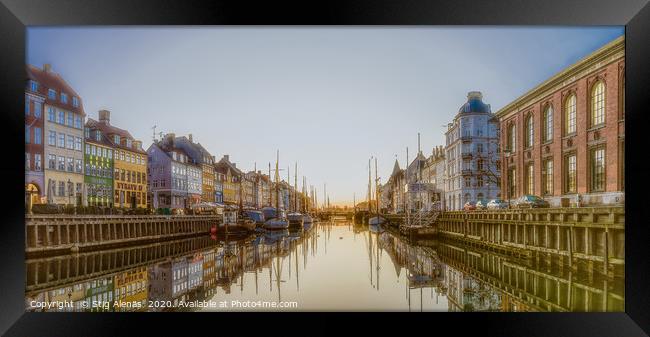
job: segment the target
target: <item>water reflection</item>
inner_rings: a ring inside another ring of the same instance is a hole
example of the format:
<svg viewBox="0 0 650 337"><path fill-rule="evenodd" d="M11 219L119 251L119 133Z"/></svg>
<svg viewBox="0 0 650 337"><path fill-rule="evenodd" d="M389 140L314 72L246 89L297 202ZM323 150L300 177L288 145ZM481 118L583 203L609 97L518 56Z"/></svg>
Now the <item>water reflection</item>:
<svg viewBox="0 0 650 337"><path fill-rule="evenodd" d="M535 261L521 260L466 246L457 242L430 241L413 244L388 230L373 230L346 222L318 223L302 230L262 232L245 237L199 237L134 247L31 260L27 261L26 307L30 311L192 311L365 310L444 311L624 311L623 281L576 273L570 269Z"/></svg>

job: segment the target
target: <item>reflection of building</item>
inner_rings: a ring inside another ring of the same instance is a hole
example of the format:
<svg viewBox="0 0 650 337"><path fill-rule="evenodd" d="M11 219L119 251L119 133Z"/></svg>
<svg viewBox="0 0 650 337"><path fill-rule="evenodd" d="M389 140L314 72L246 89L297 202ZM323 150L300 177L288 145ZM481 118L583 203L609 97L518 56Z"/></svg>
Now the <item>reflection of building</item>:
<svg viewBox="0 0 650 337"><path fill-rule="evenodd" d="M187 284L187 288L191 290L197 288L203 284L203 264L204 258L201 253L198 253L188 259L188 264L187 271L188 269Z"/></svg>
<svg viewBox="0 0 650 337"><path fill-rule="evenodd" d="M171 301L175 304L184 299L184 295L188 290L188 258L179 258L152 266L148 268L149 280L149 290L148 299L154 301Z"/></svg>
<svg viewBox="0 0 650 337"><path fill-rule="evenodd" d="M447 294L449 307L449 311L501 311L501 293L485 283L449 266L446 266L446 274L445 279L447 283Z"/></svg>
<svg viewBox="0 0 650 337"><path fill-rule="evenodd" d="M111 146L113 150L113 162L114 172L113 176L114 188L114 192L113 202L116 207L135 208L143 208L147 207L147 156L142 147L142 142L134 139L128 131L114 126L110 124L110 111L101 109L98 113L99 117L99 122L90 118L86 124L86 128L92 133L101 132L101 136L104 137Z"/></svg>
<svg viewBox="0 0 650 337"><path fill-rule="evenodd" d="M43 138L44 146L42 158L43 162L45 191L44 195L48 197L50 203L75 205L81 203L83 180L83 152L84 120L85 114L79 96L66 82L62 77L52 71L50 65L46 64L40 69L31 65L27 67L30 89L35 94L29 96L36 101L36 96L44 97L44 104L41 112L44 116L43 125ZM28 130L36 143L34 132L38 126L34 126ZM29 147L28 150L35 154L38 149Z"/></svg>
<svg viewBox="0 0 650 337"><path fill-rule="evenodd" d="M624 202L624 110L625 105L624 90L625 84L624 37L620 37L555 75L510 103L496 113L502 126L501 139L504 150L501 156L504 163L501 176L506 198L516 198L524 194L541 195L553 205L574 204L579 194L583 204L611 204Z"/></svg>
<svg viewBox="0 0 650 337"><path fill-rule="evenodd" d="M107 311L113 311L113 294L114 288L113 277L104 277L87 282L86 281L85 292L85 300L89 303L88 310L93 312L100 311L102 312Z"/></svg>
<svg viewBox="0 0 650 337"><path fill-rule="evenodd" d="M445 134L446 138L445 156L447 164L447 181L446 196L448 209L453 210L462 209L464 204L470 201L485 200L500 197L500 180L498 130L499 125L497 120L491 112L490 105L483 103L481 92L473 91L468 93L466 103L462 105L452 122L448 124L448 129Z"/></svg>
<svg viewBox="0 0 650 337"><path fill-rule="evenodd" d="M148 291L148 272L146 267L140 267L115 275L114 280L114 285L115 291L114 300L125 304L115 308L116 311L133 311L145 309L147 307ZM140 305L135 304L138 301Z"/></svg>

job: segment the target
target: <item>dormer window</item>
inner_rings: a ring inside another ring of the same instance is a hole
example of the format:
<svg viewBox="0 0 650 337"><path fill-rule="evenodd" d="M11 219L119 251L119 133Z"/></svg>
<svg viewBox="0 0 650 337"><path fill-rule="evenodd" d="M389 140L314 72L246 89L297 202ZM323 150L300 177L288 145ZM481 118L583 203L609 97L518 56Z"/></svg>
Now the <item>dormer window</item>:
<svg viewBox="0 0 650 337"><path fill-rule="evenodd" d="M54 100L56 99L56 91L52 89L49 89L48 92L48 98Z"/></svg>
<svg viewBox="0 0 650 337"><path fill-rule="evenodd" d="M120 136L118 135L114 135L114 143L116 144L120 144Z"/></svg>
<svg viewBox="0 0 650 337"><path fill-rule="evenodd" d="M72 103L74 107L79 107L79 101L77 97L73 96L72 99Z"/></svg>
<svg viewBox="0 0 650 337"><path fill-rule="evenodd" d="M60 99L62 103L66 103L67 105L67 94L63 93L61 93L60 98Z"/></svg>
<svg viewBox="0 0 650 337"><path fill-rule="evenodd" d="M38 91L38 83L34 81L30 80L30 87L31 91L36 92Z"/></svg>
<svg viewBox="0 0 650 337"><path fill-rule="evenodd" d="M177 160L177 153L176 152L172 152L172 156L173 160Z"/></svg>
<svg viewBox="0 0 650 337"><path fill-rule="evenodd" d="M95 138L97 141L101 141L101 131L99 130L98 129L95 133Z"/></svg>
<svg viewBox="0 0 650 337"><path fill-rule="evenodd" d="M126 139L126 145L127 147L132 148L132 140L130 139Z"/></svg>

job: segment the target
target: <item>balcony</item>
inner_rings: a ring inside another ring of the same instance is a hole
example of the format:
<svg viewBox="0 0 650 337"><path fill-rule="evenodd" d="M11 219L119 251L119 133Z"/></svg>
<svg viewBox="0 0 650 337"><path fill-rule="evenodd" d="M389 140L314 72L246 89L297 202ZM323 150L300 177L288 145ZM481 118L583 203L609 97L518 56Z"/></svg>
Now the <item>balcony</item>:
<svg viewBox="0 0 650 337"><path fill-rule="evenodd" d="M461 156L462 159L472 159L473 155L474 154L467 152L469 153L462 153Z"/></svg>
<svg viewBox="0 0 650 337"><path fill-rule="evenodd" d="M471 137L467 135L459 137L461 138L461 142L466 143L471 142Z"/></svg>

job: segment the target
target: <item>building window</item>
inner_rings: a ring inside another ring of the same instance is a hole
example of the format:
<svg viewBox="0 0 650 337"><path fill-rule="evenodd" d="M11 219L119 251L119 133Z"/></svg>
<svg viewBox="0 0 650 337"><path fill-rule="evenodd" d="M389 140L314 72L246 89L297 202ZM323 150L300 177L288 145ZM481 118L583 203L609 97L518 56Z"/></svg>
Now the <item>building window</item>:
<svg viewBox="0 0 650 337"><path fill-rule="evenodd" d="M75 113L74 118L74 127L78 129L82 129L82 119L80 115L76 115Z"/></svg>
<svg viewBox="0 0 650 337"><path fill-rule="evenodd" d="M48 98L52 100L55 100L56 98L56 91L52 89L49 89L48 92Z"/></svg>
<svg viewBox="0 0 650 337"><path fill-rule="evenodd" d="M543 194L546 195L552 195L553 193L553 163L552 159L549 159L544 162L543 166L543 187L544 189Z"/></svg>
<svg viewBox="0 0 650 337"><path fill-rule="evenodd" d="M31 91L36 92L38 91L38 83L32 80L30 80L30 87Z"/></svg>
<svg viewBox="0 0 650 337"><path fill-rule="evenodd" d="M529 194L534 194L534 168L533 163L531 163L527 165L526 170L526 177L525 175L526 182L525 187L526 185L526 193Z"/></svg>
<svg viewBox="0 0 650 337"><path fill-rule="evenodd" d="M56 156L52 154L49 154L48 157L48 168L53 170L56 169Z"/></svg>
<svg viewBox="0 0 650 337"><path fill-rule="evenodd" d="M516 143L516 125L512 122L508 129L508 134L507 147L508 151L513 152L515 151Z"/></svg>
<svg viewBox="0 0 650 337"><path fill-rule="evenodd" d="M625 115L625 77L624 70L621 75L621 82L619 90L620 103L619 114L619 119L624 119Z"/></svg>
<svg viewBox="0 0 650 337"><path fill-rule="evenodd" d="M605 149L602 147L591 150L590 159L591 190L592 191L605 191Z"/></svg>
<svg viewBox="0 0 650 337"><path fill-rule="evenodd" d="M31 138L30 133L30 129L31 129L29 125L25 125L25 143L28 144L30 143Z"/></svg>
<svg viewBox="0 0 650 337"><path fill-rule="evenodd" d="M67 158L67 171L70 172L74 172L74 163L73 158Z"/></svg>
<svg viewBox="0 0 650 337"><path fill-rule="evenodd" d="M545 142L551 141L553 136L553 110L552 105L549 104L544 111L543 116L543 138Z"/></svg>
<svg viewBox="0 0 650 337"><path fill-rule="evenodd" d="M67 94L63 93L60 94L60 99L62 103L66 103L67 105Z"/></svg>
<svg viewBox="0 0 650 337"><path fill-rule="evenodd" d="M565 162L565 176L566 180L565 187L565 193L576 193L577 166L576 165L576 155L574 154L566 157Z"/></svg>
<svg viewBox="0 0 650 337"><path fill-rule="evenodd" d="M90 146L91 145L87 144L85 146L85 153L88 155L92 154L91 153Z"/></svg>
<svg viewBox="0 0 650 337"><path fill-rule="evenodd" d="M33 106L34 108L34 115L36 118L40 118L41 116L42 107L41 103L38 102L34 102Z"/></svg>
<svg viewBox="0 0 650 337"><path fill-rule="evenodd" d="M55 121L55 111L53 107L48 107L48 121L53 122Z"/></svg>
<svg viewBox="0 0 650 337"><path fill-rule="evenodd" d="M74 114L72 113L68 113L67 116L67 126L72 127L74 126Z"/></svg>
<svg viewBox="0 0 650 337"><path fill-rule="evenodd" d="M73 96L72 99L72 103L74 107L79 107L79 101L77 97Z"/></svg>
<svg viewBox="0 0 650 337"><path fill-rule="evenodd" d="M29 171L31 167L30 160L30 153L26 152L25 153L25 170Z"/></svg>
<svg viewBox="0 0 650 337"><path fill-rule="evenodd" d="M82 160L80 159L75 159L75 167L76 173L82 173Z"/></svg>
<svg viewBox="0 0 650 337"><path fill-rule="evenodd" d="M477 178L477 186L479 187L483 187L484 183L483 175L478 175Z"/></svg>
<svg viewBox="0 0 650 337"><path fill-rule="evenodd" d="M625 190L625 172L624 168L625 162L625 143L623 139L619 144L619 152L620 150L619 160L620 188L621 192Z"/></svg>
<svg viewBox="0 0 650 337"><path fill-rule="evenodd" d="M58 113L57 123L64 125L65 123L65 112L59 110Z"/></svg>
<svg viewBox="0 0 650 337"><path fill-rule="evenodd" d="M97 149L95 145L91 145L91 154L92 156L96 156L96 149Z"/></svg>
<svg viewBox="0 0 650 337"><path fill-rule="evenodd" d="M75 137L75 140L74 149L78 151L82 151L82 139L79 137Z"/></svg>
<svg viewBox="0 0 650 337"><path fill-rule="evenodd" d="M26 95L25 100L25 115L29 115L30 111L30 101L28 97Z"/></svg>
<svg viewBox="0 0 650 337"><path fill-rule="evenodd" d="M508 198L510 199L516 196L516 170L515 168L511 168L508 173L508 191L509 193Z"/></svg>
<svg viewBox="0 0 650 337"><path fill-rule="evenodd" d="M61 156L59 156L57 157L58 163L58 170L63 171L65 171L65 157Z"/></svg>
<svg viewBox="0 0 650 337"><path fill-rule="evenodd" d="M565 101L565 134L568 135L572 134L576 132L576 98L575 94L571 94Z"/></svg>
<svg viewBox="0 0 650 337"><path fill-rule="evenodd" d="M120 136L118 135L114 135L114 143L119 145L120 143Z"/></svg>
<svg viewBox="0 0 650 337"><path fill-rule="evenodd" d="M35 157L34 164L34 170L37 171L41 171L42 169L42 161L41 154L38 154L38 153L33 156Z"/></svg>
<svg viewBox="0 0 650 337"><path fill-rule="evenodd" d="M601 81L597 81L594 85L591 92L591 126L597 126L603 124L605 121L605 84Z"/></svg>
<svg viewBox="0 0 650 337"><path fill-rule="evenodd" d="M41 128L37 127L35 128L34 129L34 143L36 144L40 144L42 143Z"/></svg>
<svg viewBox="0 0 650 337"><path fill-rule="evenodd" d="M54 131L49 131L48 140L48 145L55 146L56 144L56 132Z"/></svg>
<svg viewBox="0 0 650 337"><path fill-rule="evenodd" d="M529 114L526 120L525 132L526 136L525 139L525 144L524 144L526 148L529 148L533 146L534 128L533 130L534 125L533 121L533 117L532 113L530 114Z"/></svg>
<svg viewBox="0 0 650 337"><path fill-rule="evenodd" d="M59 181L58 191L58 195L61 196L65 196L65 182L61 181Z"/></svg>
<svg viewBox="0 0 650 337"><path fill-rule="evenodd" d="M58 136L59 136L58 141L58 147L63 148L65 148L65 134L60 133Z"/></svg>

